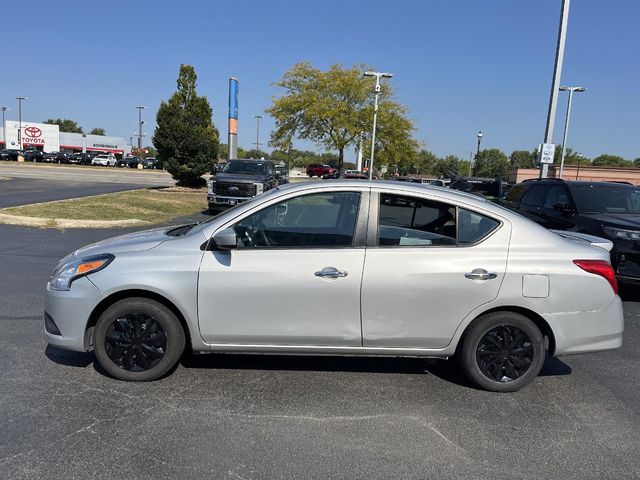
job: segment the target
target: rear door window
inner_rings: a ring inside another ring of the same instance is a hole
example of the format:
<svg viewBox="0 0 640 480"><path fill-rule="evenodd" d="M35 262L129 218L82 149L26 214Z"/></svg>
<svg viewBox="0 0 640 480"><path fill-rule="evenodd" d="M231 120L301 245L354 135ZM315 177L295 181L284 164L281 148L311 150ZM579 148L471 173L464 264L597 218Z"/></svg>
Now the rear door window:
<svg viewBox="0 0 640 480"><path fill-rule="evenodd" d="M378 232L378 246L439 246L456 244L456 208L447 204L399 195L380 194L380 202Z"/></svg>

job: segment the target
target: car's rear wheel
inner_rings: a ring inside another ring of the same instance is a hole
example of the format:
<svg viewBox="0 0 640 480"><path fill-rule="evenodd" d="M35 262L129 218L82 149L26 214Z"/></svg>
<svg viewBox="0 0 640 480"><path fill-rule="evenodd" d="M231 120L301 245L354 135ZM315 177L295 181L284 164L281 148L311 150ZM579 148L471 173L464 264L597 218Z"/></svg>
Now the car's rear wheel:
<svg viewBox="0 0 640 480"><path fill-rule="evenodd" d="M144 298L131 298L118 301L105 310L96 323L94 335L95 355L101 366L110 374L118 379L130 381L151 381L162 377L176 366L185 347L185 333L179 321L173 312L159 302Z"/></svg>
<svg viewBox="0 0 640 480"><path fill-rule="evenodd" d="M545 354L544 337L536 325L528 318L518 313L504 311L486 314L475 320L464 335L459 353L459 360L464 372L470 380L480 387L491 391L502 392L516 391L530 383L538 374L544 362Z"/></svg>

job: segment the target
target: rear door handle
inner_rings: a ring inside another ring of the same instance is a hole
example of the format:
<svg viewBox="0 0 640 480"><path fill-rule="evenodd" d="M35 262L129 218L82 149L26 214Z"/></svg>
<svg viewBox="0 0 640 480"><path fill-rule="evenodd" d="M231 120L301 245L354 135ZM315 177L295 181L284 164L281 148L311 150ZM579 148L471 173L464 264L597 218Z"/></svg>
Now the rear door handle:
<svg viewBox="0 0 640 480"><path fill-rule="evenodd" d="M497 278L497 273L492 272L488 272L483 269L474 269L473 271L465 274L465 278L473 280L488 280Z"/></svg>
<svg viewBox="0 0 640 480"><path fill-rule="evenodd" d="M335 267L326 267L319 271L316 271L314 275L317 277L326 278L342 278L347 276L348 272L336 269Z"/></svg>

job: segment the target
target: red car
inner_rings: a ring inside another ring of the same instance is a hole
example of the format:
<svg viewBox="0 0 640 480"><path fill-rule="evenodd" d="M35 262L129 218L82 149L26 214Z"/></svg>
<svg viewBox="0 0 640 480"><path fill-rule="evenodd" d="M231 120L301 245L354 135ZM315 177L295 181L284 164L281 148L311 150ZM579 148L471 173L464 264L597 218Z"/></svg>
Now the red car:
<svg viewBox="0 0 640 480"><path fill-rule="evenodd" d="M333 174L337 172L337 169L331 167L331 166L324 164L308 164L306 172L309 177L317 176L320 177L327 174Z"/></svg>

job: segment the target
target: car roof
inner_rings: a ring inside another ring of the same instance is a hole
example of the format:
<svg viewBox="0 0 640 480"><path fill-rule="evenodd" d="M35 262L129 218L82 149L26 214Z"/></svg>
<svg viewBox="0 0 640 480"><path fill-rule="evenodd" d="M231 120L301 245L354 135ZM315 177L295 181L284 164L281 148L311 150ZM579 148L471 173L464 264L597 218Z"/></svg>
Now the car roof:
<svg viewBox="0 0 640 480"><path fill-rule="evenodd" d="M337 187L353 187L357 188L368 187L407 192L413 192L420 194L428 193L437 196L476 205L479 207L492 209L494 207L501 212L506 209L480 196L460 191L447 189L427 184L407 182L401 182L386 180L344 179L335 180L310 181L291 183L276 187L278 190L291 191Z"/></svg>
<svg viewBox="0 0 640 480"><path fill-rule="evenodd" d="M637 188L637 186L628 182L602 181L594 181L574 180L552 179L533 179L520 183L523 184L527 184L531 185L540 184L560 184L564 183L570 186L578 185L595 186L628 187Z"/></svg>

